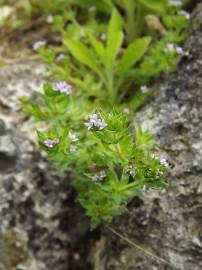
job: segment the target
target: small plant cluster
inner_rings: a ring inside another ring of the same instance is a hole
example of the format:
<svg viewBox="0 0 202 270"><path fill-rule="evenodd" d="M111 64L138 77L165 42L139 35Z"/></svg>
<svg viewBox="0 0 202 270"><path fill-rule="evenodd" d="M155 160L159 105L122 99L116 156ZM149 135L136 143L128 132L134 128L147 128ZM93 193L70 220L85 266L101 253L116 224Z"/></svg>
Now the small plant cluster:
<svg viewBox="0 0 202 270"><path fill-rule="evenodd" d="M69 10L63 9L62 15L52 14L59 11L52 9L52 13L47 15L47 22L61 34L61 43L57 46L48 46L43 39L33 44L33 50L37 51L52 68L52 74L49 83L45 84L43 93L39 93L39 101L33 102L23 96L22 101L24 111L38 120L46 122L49 128L44 131L38 131L39 143L49 158L61 168L72 168L72 183L78 193L78 200L90 218L92 229L102 222L109 222L115 216L123 212L128 202L147 188L157 188L165 186L165 174L168 164L164 157L158 157L153 151L154 143L149 133L133 123L132 118L134 111L145 102L152 92L153 87L152 81L164 72L169 72L174 70L179 59L188 54L179 45L185 38L184 30L188 24L189 14L181 8L182 4L181 0L157 0L153 1L147 0L119 0L101 0L97 1L85 0L68 1ZM51 2L57 4L59 0Z"/></svg>

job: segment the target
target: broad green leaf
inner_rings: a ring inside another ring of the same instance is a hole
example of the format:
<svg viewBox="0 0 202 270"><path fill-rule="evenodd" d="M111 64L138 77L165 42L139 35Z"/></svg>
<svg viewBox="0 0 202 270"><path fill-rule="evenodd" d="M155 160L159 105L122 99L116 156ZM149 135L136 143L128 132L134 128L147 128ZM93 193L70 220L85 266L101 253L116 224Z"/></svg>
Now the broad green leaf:
<svg viewBox="0 0 202 270"><path fill-rule="evenodd" d="M73 56L81 63L87 66L98 74L100 75L100 73L99 68L95 59L95 57L91 51L84 45L80 42L75 40L66 39L65 41L64 39L64 44L66 45Z"/></svg>
<svg viewBox="0 0 202 270"><path fill-rule="evenodd" d="M137 39L126 49L124 54L121 60L120 61L120 68L122 71L126 71L132 67L137 61L139 61L147 50L149 45L151 41L151 37L146 37L138 39Z"/></svg>
<svg viewBox="0 0 202 270"><path fill-rule="evenodd" d="M108 66L110 66L112 65L114 60L116 57L119 50L121 46L123 41L122 24L121 18L117 10L115 9L114 8L112 15L109 25L108 29L107 50L107 60Z"/></svg>
<svg viewBox="0 0 202 270"><path fill-rule="evenodd" d="M151 10L157 13L164 14L166 12L167 4L167 0L151 0L153 1L149 0L139 0L142 5Z"/></svg>

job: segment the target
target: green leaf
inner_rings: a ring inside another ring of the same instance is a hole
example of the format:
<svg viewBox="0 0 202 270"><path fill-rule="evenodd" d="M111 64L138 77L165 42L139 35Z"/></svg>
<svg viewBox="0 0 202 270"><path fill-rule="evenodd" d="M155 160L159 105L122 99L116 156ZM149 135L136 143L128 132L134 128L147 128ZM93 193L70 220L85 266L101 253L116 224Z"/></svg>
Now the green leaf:
<svg viewBox="0 0 202 270"><path fill-rule="evenodd" d="M153 94L152 91L147 92L149 93L144 94L139 91L135 91L135 92L132 99L131 98L130 104L129 102L131 108L133 111L137 111L141 106L145 104L152 95Z"/></svg>
<svg viewBox="0 0 202 270"><path fill-rule="evenodd" d="M166 12L167 4L167 0L151 0L153 1L149 0L139 0L142 5L151 10L157 13L164 14Z"/></svg>
<svg viewBox="0 0 202 270"><path fill-rule="evenodd" d="M52 86L48 84L44 84L44 91L45 95L49 97L56 96L58 93L57 92L53 90Z"/></svg>
<svg viewBox="0 0 202 270"><path fill-rule="evenodd" d="M113 62L116 57L119 50L122 44L124 35L123 36L122 27L122 23L121 18L117 10L115 9L114 8L112 15L109 25L108 29L107 50L107 62L108 66L112 66Z"/></svg>
<svg viewBox="0 0 202 270"><path fill-rule="evenodd" d="M147 50L151 41L151 37L145 37L143 38L137 39L126 49L124 54L121 60L120 61L120 68L122 71L126 71L132 67L137 61L139 61Z"/></svg>
<svg viewBox="0 0 202 270"><path fill-rule="evenodd" d="M101 61L104 61L105 55L105 51L104 47L102 43L96 40L96 39L93 35L89 35L89 38L92 45L94 49L99 57Z"/></svg>
<svg viewBox="0 0 202 270"><path fill-rule="evenodd" d="M94 6L95 7L99 10L109 13L110 13L112 8L113 8L113 4L111 0L75 0L75 2L76 2L80 5L84 7L90 7Z"/></svg>
<svg viewBox="0 0 202 270"><path fill-rule="evenodd" d="M64 43L68 48L72 55L81 63L87 66L94 71L99 75L101 74L93 53L84 45L80 42L75 40L66 39L65 38Z"/></svg>

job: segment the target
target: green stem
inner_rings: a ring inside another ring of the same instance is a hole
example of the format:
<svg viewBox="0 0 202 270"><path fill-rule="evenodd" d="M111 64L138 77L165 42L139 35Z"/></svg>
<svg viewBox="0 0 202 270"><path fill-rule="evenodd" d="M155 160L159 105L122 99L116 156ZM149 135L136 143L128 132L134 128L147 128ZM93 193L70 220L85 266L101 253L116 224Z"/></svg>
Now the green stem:
<svg viewBox="0 0 202 270"><path fill-rule="evenodd" d="M126 18L125 27L127 35L127 39L130 44L134 39L134 34L135 18L136 20L135 16L136 4L134 0L123 0L123 4L126 12Z"/></svg>
<svg viewBox="0 0 202 270"><path fill-rule="evenodd" d="M119 237L119 238L123 240L131 246L139 250L145 254L146 256L151 258L159 262L170 266L174 269L178 270L180 269L166 260L156 255L145 249L129 239L129 238L126 237L111 227L112 226L107 225L105 226L115 235Z"/></svg>
<svg viewBox="0 0 202 270"><path fill-rule="evenodd" d="M114 145L118 155L119 155L120 159L124 161L128 161L127 160L122 154L119 144L116 144Z"/></svg>

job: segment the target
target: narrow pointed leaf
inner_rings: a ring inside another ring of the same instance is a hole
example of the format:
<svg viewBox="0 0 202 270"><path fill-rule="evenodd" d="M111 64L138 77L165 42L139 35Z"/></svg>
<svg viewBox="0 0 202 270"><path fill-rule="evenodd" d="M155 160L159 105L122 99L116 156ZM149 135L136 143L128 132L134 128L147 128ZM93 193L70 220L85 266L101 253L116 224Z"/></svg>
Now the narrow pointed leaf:
<svg viewBox="0 0 202 270"><path fill-rule="evenodd" d="M96 61L94 54L92 53L90 49L89 49L79 41L73 40L67 39L69 40L64 40L64 43L68 48L71 54L81 63L87 66L94 71L99 74L100 74L99 68Z"/></svg>
<svg viewBox="0 0 202 270"><path fill-rule="evenodd" d="M123 41L122 24L121 18L117 10L114 9L112 15L108 29L107 42L107 56L108 64L111 65L116 57L119 50L121 46Z"/></svg>
<svg viewBox="0 0 202 270"><path fill-rule="evenodd" d="M132 67L135 63L141 59L147 50L151 41L151 38L149 37L145 37L143 38L137 39L126 49L122 59L120 61L120 68L122 71L126 71Z"/></svg>

